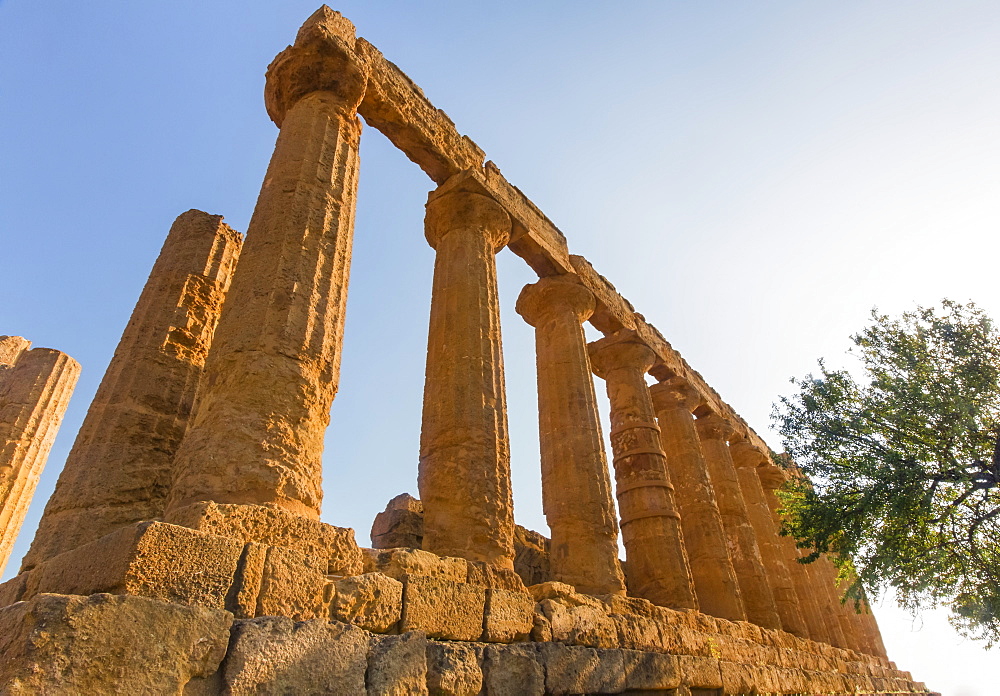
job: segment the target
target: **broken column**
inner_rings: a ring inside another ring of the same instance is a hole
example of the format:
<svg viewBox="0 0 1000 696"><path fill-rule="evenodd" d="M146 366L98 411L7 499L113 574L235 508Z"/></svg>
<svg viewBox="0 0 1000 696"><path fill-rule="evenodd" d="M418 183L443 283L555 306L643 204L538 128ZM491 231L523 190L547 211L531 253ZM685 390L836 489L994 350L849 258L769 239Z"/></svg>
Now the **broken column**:
<svg viewBox="0 0 1000 696"><path fill-rule="evenodd" d="M323 440L338 383L355 210L361 125L356 110L366 87L366 68L354 53L354 27L326 7L308 20L292 45L276 57L267 71L265 97L268 114L281 129L247 233L247 238L205 367L194 414L175 461L175 475L167 511L167 520L184 518L183 508L202 501L271 506L309 519L318 520L322 495L321 479Z"/></svg>
<svg viewBox="0 0 1000 696"><path fill-rule="evenodd" d="M746 620L737 578L730 559L726 535L696 431L692 412L699 404L698 396L686 381L678 377L672 377L649 388L661 431L660 439L667 461L681 518L685 544L700 609L708 614L734 621Z"/></svg>
<svg viewBox="0 0 1000 696"><path fill-rule="evenodd" d="M745 439L737 439L730 443L730 452L735 465L749 518L757 539L783 629L800 637L808 637L808 631L788 567L782 555L777 532L756 469L769 463L769 456Z"/></svg>
<svg viewBox="0 0 1000 696"><path fill-rule="evenodd" d="M175 219L74 443L22 566L26 570L49 558L95 540L127 524L161 517L172 477L174 455L185 432L198 383L242 243L242 236L223 222L221 217L192 209Z"/></svg>
<svg viewBox="0 0 1000 696"><path fill-rule="evenodd" d="M618 530L591 369L582 323L592 315L596 307L594 295L585 286L555 275L524 287L517 301L517 311L535 330L543 509L551 532L550 565L553 579L575 586L578 591L592 595L625 593L624 579L618 559Z"/></svg>
<svg viewBox="0 0 1000 696"><path fill-rule="evenodd" d="M489 197L462 190L460 180L451 179L430 195L427 205L425 234L436 254L434 267L420 446L418 485L424 512L423 548L439 555L459 557L512 569L514 528L509 449L495 255L508 242L512 226L507 212Z"/></svg>
<svg viewBox="0 0 1000 696"><path fill-rule="evenodd" d="M610 438L613 450L616 487L622 536L627 556L629 593L669 608L699 608L684 543L680 519L662 447L645 376L655 361L655 353L630 331L623 331L589 344L589 351L594 371L605 380L611 407L611 427Z"/></svg>
<svg viewBox="0 0 1000 696"><path fill-rule="evenodd" d="M44 348L30 349L31 343L22 337L0 336L0 574L4 569L19 531L80 373L80 366L76 361L60 351Z"/></svg>
<svg viewBox="0 0 1000 696"><path fill-rule="evenodd" d="M733 427L724 419L716 413L707 413L698 417L696 427L726 532L731 557L740 585L741 594L748 621L767 628L781 628L781 623L767 577L754 531L750 523L743 495L727 442L733 435Z"/></svg>

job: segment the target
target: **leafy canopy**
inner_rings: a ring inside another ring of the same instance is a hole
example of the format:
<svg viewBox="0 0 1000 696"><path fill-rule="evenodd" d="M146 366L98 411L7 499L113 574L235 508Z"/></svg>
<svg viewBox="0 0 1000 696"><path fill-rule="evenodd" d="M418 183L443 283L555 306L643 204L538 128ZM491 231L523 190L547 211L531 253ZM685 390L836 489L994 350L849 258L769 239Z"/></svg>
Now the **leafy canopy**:
<svg viewBox="0 0 1000 696"><path fill-rule="evenodd" d="M786 454L809 480L795 476L781 494L785 516L784 532L795 537L800 547L814 549L811 559L830 551L846 577L858 576L847 595L878 594L893 587L901 604L914 612L919 606L949 605L952 623L961 633L993 644L1000 640L1000 336L990 319L977 306L944 300L940 308L919 308L894 319L872 310L872 324L854 337L850 353L860 360L859 380L844 370L833 370L820 360L819 373L792 380L800 392L780 399L772 416L783 438Z"/></svg>

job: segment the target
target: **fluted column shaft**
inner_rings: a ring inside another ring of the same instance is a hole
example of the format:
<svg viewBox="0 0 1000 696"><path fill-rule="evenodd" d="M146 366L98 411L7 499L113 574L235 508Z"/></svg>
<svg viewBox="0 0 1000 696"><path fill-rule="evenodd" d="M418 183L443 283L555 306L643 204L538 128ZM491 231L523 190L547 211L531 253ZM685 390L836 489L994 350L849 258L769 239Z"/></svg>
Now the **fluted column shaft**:
<svg viewBox="0 0 1000 696"><path fill-rule="evenodd" d="M675 608L699 608L684 543L679 514L668 472L645 376L655 359L653 351L628 332L591 343L589 349L594 371L605 380L611 407L611 443L613 448L616 488L623 541L627 554L628 586L630 594L647 599L659 605Z"/></svg>
<svg viewBox="0 0 1000 696"><path fill-rule="evenodd" d="M424 509L424 549L444 556L455 556L513 569L513 508L495 255L509 240L511 225L508 214L489 197L450 188L447 182L428 199L425 236L436 251L434 270L423 407L418 485Z"/></svg>
<svg viewBox="0 0 1000 696"><path fill-rule="evenodd" d="M518 299L517 311L535 329L543 508L551 533L550 565L553 579L573 585L578 591L593 595L626 593L624 579L618 559L618 528L590 364L582 323L593 314L596 304L593 294L583 286L559 276L545 278L525 287Z"/></svg>
<svg viewBox="0 0 1000 696"><path fill-rule="evenodd" d="M0 336L0 574L4 570L21 527L42 471L80 373L80 365L64 353L46 348L29 349L31 343L20 337Z"/></svg>
<svg viewBox="0 0 1000 696"><path fill-rule="evenodd" d="M800 637L808 637L809 633L787 564L781 553L778 533L764 494L756 469L767 462L767 455L758 450L745 440L737 440L730 443L730 452L736 468L748 515L756 536L764 565L783 629Z"/></svg>
<svg viewBox="0 0 1000 696"><path fill-rule="evenodd" d="M215 216L194 209L179 216L170 230L70 452L22 566L25 570L47 559L97 539L121 526L162 516L173 473L173 459L188 423L195 393L242 243L242 236Z"/></svg>
<svg viewBox="0 0 1000 696"><path fill-rule="evenodd" d="M727 440L732 434L732 427L717 414L708 414L697 418L696 427L726 532L730 554L740 585L741 594L748 620L765 628L781 628L781 623L767 577L754 531L751 525L735 468L728 447Z"/></svg>
<svg viewBox="0 0 1000 696"><path fill-rule="evenodd" d="M797 561L801 556L793 538L778 534L779 551L786 562L808 630L810 639L831 644L831 637L819 600L819 593L806 566ZM780 531L781 521L778 511L781 505L774 491L783 484L784 479L779 469L773 465L757 469L758 478L761 482L767 505L770 510L776 529Z"/></svg>
<svg viewBox="0 0 1000 696"><path fill-rule="evenodd" d="M649 387L660 430L660 440L666 459L681 519L685 545L700 609L707 614L735 621L746 620L737 577L730 558L726 535L695 427L692 408L697 405L693 390L681 379L676 377Z"/></svg>
<svg viewBox="0 0 1000 696"><path fill-rule="evenodd" d="M306 27L269 68L265 95L269 111L281 129L247 233L247 238L205 367L191 423L176 456L176 473L166 516L198 501L272 505L317 520L322 497L321 479L323 440L338 382L354 222L361 124L355 111L365 90L365 67L353 54L353 36L337 38L327 29Z"/></svg>

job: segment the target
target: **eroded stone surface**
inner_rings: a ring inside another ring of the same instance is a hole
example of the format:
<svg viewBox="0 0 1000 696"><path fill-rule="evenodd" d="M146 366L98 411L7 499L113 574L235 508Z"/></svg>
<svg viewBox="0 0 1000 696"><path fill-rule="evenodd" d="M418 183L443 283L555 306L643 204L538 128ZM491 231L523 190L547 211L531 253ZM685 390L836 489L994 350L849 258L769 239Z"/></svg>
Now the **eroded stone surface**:
<svg viewBox="0 0 1000 696"><path fill-rule="evenodd" d="M370 534L373 548L382 549L401 547L421 548L423 536L423 504L407 493L403 493L389 501L384 511L376 515Z"/></svg>
<svg viewBox="0 0 1000 696"><path fill-rule="evenodd" d="M356 625L376 633L390 633L397 627L402 613L403 583L380 573L367 573L360 575L341 579L334 582L335 592L331 607L331 618Z"/></svg>
<svg viewBox="0 0 1000 696"><path fill-rule="evenodd" d="M420 632L411 632L396 636L382 636L374 637L368 659L368 666L366 678L368 696L426 696L428 692L428 665L427 654L429 647L425 635Z"/></svg>
<svg viewBox="0 0 1000 696"><path fill-rule="evenodd" d="M422 630L429 637L442 639L472 641L479 640L483 632L483 624L486 596L486 590L480 587L431 577L409 576L404 580L404 605L400 631Z"/></svg>
<svg viewBox="0 0 1000 696"><path fill-rule="evenodd" d="M430 696L478 696L483 689L483 671L480 664L482 658L483 646L458 643L430 641L427 645L427 686Z"/></svg>

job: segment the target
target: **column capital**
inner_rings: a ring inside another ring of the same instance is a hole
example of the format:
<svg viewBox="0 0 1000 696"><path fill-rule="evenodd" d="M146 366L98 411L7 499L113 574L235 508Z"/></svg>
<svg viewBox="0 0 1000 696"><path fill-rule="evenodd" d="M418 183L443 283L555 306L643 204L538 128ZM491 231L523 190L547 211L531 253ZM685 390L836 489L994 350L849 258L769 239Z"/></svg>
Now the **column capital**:
<svg viewBox="0 0 1000 696"><path fill-rule="evenodd" d="M312 15L300 29L294 44L278 54L269 66L266 74L265 105L269 117L280 127L288 110L304 97L315 92L332 93L345 114L353 116L364 95L368 77L368 67L354 51L355 41L354 26L338 13L324 7Z"/></svg>
<svg viewBox="0 0 1000 696"><path fill-rule="evenodd" d="M695 422L700 439L720 439L726 441L734 435L735 430L731 424L721 416L713 412L698 417Z"/></svg>
<svg viewBox="0 0 1000 696"><path fill-rule="evenodd" d="M773 464L769 464L758 468L757 472L764 488L774 490L780 488L789 478L785 471Z"/></svg>
<svg viewBox="0 0 1000 696"><path fill-rule="evenodd" d="M770 462L770 457L768 453L761 450L758 446L753 445L746 437L730 441L730 449L734 462L737 467L757 468L767 466Z"/></svg>
<svg viewBox="0 0 1000 696"><path fill-rule="evenodd" d="M602 378L606 378L607 374L618 369L638 369L645 373L655 364L657 357L654 351L642 341L634 330L622 330L613 335L598 340L588 344L588 350L594 372Z"/></svg>
<svg viewBox="0 0 1000 696"><path fill-rule="evenodd" d="M517 300L515 309L528 324L536 328L555 317L570 314L581 323L589 318L596 310L596 298L590 290L566 276L549 276L541 279L535 283L524 286Z"/></svg>
<svg viewBox="0 0 1000 696"><path fill-rule="evenodd" d="M479 232L487 238L495 253L504 247L510 239L512 225L509 214L495 201L487 196L462 190L452 190L441 193L436 191L431 193L426 205L425 228L425 237L432 248L437 249L444 237L453 231L460 230Z"/></svg>
<svg viewBox="0 0 1000 696"><path fill-rule="evenodd" d="M682 408L691 412L704 401L701 396L683 377L675 376L662 381L649 387L650 394L656 411L675 408Z"/></svg>

